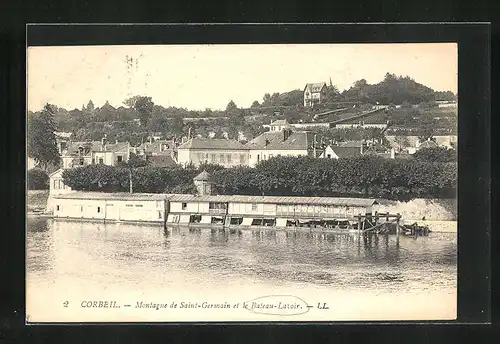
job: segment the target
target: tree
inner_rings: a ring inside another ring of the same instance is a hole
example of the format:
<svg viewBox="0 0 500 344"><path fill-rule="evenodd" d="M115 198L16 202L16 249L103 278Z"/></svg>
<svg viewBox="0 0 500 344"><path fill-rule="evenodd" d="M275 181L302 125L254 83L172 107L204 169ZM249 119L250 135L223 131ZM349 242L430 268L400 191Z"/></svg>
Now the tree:
<svg viewBox="0 0 500 344"><path fill-rule="evenodd" d="M135 110L138 112L140 121L142 126L147 126L152 116L152 112L153 110L154 104L151 97L143 96L140 97L136 99L134 106Z"/></svg>
<svg viewBox="0 0 500 344"><path fill-rule="evenodd" d="M170 125L171 127L172 132L176 135L182 135L184 128L184 123L181 115L176 115L171 121Z"/></svg>
<svg viewBox="0 0 500 344"><path fill-rule="evenodd" d="M54 119L54 110L50 104L46 104L40 114L31 116L28 120L28 156L34 159L44 169L51 165L58 165L60 162L60 158L57 146L56 135L55 136L56 127Z"/></svg>
<svg viewBox="0 0 500 344"><path fill-rule="evenodd" d="M238 109L236 105L232 99L227 105L226 108L226 113L231 114L237 113Z"/></svg>
<svg viewBox="0 0 500 344"><path fill-rule="evenodd" d="M448 149L445 147L431 147L429 148L423 148L418 150L413 156L416 160L419 160L425 162L439 162L444 163L453 162L457 161L457 153L455 149Z"/></svg>
<svg viewBox="0 0 500 344"><path fill-rule="evenodd" d="M263 98L263 105L269 105L269 104L271 100L271 95L269 93L265 93L264 97Z"/></svg>
<svg viewBox="0 0 500 344"><path fill-rule="evenodd" d="M134 108L137 101L137 100L141 98L142 97L138 95L127 98L123 102L123 104L130 108Z"/></svg>
<svg viewBox="0 0 500 344"><path fill-rule="evenodd" d="M93 100L89 100L86 110L89 112L91 112L95 110L95 107L93 102L91 101Z"/></svg>
<svg viewBox="0 0 500 344"><path fill-rule="evenodd" d="M260 106L259 102L258 101L254 101L251 106L251 108L255 108Z"/></svg>
<svg viewBox="0 0 500 344"><path fill-rule="evenodd" d="M126 167L133 168L144 167L148 165L150 163L147 160L140 157L133 153L131 153L129 158L127 162L122 163L121 166Z"/></svg>
<svg viewBox="0 0 500 344"><path fill-rule="evenodd" d="M49 178L48 173L40 169L35 168L33 169L28 170L27 175L27 186L28 190L40 190L49 189Z"/></svg>

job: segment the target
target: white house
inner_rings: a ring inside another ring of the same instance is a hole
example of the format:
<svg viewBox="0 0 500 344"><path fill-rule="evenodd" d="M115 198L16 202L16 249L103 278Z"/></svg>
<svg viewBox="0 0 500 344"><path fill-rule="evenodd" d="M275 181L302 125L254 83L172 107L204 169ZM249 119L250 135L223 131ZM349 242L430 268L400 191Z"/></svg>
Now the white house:
<svg viewBox="0 0 500 344"><path fill-rule="evenodd" d="M249 151L249 166L253 167L261 161L270 159L274 157L283 156L306 156L317 157L319 154L319 141L315 133L307 131L293 131L290 129L285 129L281 130L272 130L262 134L250 141L245 145Z"/></svg>
<svg viewBox="0 0 500 344"><path fill-rule="evenodd" d="M182 144L177 149L177 162L182 165L185 166L192 163L194 166L198 166L203 163L207 163L223 165L225 167L232 167L242 165L248 165L248 149L238 141L230 139L220 139L200 138L196 137L188 140Z"/></svg>
<svg viewBox="0 0 500 344"><path fill-rule="evenodd" d="M70 187L63 183L63 180L62 173L65 169L58 169L58 170L54 172L49 175L49 183L50 181L49 190L49 194L52 195L56 195L63 194L73 191Z"/></svg>
<svg viewBox="0 0 500 344"><path fill-rule="evenodd" d="M310 83L306 84L303 92L304 96L304 107L312 107L316 104L322 103L326 97L327 86L325 82L320 83Z"/></svg>
<svg viewBox="0 0 500 344"><path fill-rule="evenodd" d="M93 164L102 164L114 166L121 162L127 162L130 157L131 148L128 142L121 143L117 142L110 145L104 137L101 141L81 142L74 142L69 144L67 149L63 151L61 157L63 164L63 168L70 168L78 166L83 166Z"/></svg>

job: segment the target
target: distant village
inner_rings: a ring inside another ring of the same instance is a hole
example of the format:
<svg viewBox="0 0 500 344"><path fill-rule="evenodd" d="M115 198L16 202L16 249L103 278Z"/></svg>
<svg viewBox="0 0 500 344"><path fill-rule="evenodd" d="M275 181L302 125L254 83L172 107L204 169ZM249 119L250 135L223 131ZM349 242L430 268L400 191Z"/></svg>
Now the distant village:
<svg viewBox="0 0 500 344"><path fill-rule="evenodd" d="M254 167L261 161L281 156L306 156L325 159L336 159L366 155L374 155L390 159L406 159L422 148L437 147L454 148L457 143L457 135L434 136L423 141L417 136L405 135L403 145L397 135L389 133L390 123L381 121L381 115L389 108L389 104L374 104L352 115L343 116L340 120L325 122L321 121L321 117L333 113L342 112L343 108L317 113L314 118L318 121L307 123L290 123L285 119L273 120L269 123L262 125L264 132L248 142L241 132L239 139L213 138L213 133L209 133L208 137L188 134L178 139L166 139L159 133L152 133L143 144L134 146L127 142L109 142L105 134L100 141L77 142L72 140L72 133L56 132L57 147L62 161L61 168L50 175L50 188L62 191L68 189L62 182L62 170L93 164L103 164L113 166L126 162L134 155L148 162L150 166L165 167L177 164L182 166L193 165L197 167L203 164L217 164L226 167L245 166ZM385 142L380 138L362 140L337 142L324 136L321 131L332 128L342 129L363 128L378 128L384 136ZM311 108L323 102L327 91L327 83L314 83L305 85L303 92L303 106ZM438 107L456 108L457 104L453 101L437 101ZM34 168L35 162L29 157L27 169Z"/></svg>

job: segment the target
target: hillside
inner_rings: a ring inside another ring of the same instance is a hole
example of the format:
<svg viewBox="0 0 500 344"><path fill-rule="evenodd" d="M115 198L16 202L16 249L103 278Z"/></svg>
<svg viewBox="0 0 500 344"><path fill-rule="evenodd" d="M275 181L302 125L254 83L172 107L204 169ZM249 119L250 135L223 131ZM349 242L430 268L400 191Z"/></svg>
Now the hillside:
<svg viewBox="0 0 500 344"><path fill-rule="evenodd" d="M436 116L441 112L433 106L434 100L453 100L457 97L452 92L438 92L407 77L401 77L387 73L384 79L376 84L369 84L363 79L355 82L351 88L340 93L334 85L328 86L325 102L313 108L304 108L302 89L296 89L282 93L265 93L261 103L255 100L250 108L240 108L231 100L225 110L212 110L194 111L183 108L165 107L153 103L146 123L139 123L140 113L133 105L130 100L141 96L132 97L123 103L127 106L113 107L107 102L101 107L95 107L92 101L78 109L69 110L54 106L54 117L59 131L72 132L75 140L99 140L105 133L109 140L128 141L134 145L139 144L152 133L159 133L167 138L186 136L189 132L193 135L224 137L224 131L232 138L237 138L239 131L250 139L261 133L263 124L269 124L272 120L285 118L291 123L319 121L324 122L338 121L369 110L377 103L389 105L400 105L401 109L390 108L388 115L382 114L368 121L381 124L387 120L402 128L438 127L450 129L456 127L456 118L447 113ZM320 114L336 109L345 109L325 116ZM28 112L28 118L39 113Z"/></svg>

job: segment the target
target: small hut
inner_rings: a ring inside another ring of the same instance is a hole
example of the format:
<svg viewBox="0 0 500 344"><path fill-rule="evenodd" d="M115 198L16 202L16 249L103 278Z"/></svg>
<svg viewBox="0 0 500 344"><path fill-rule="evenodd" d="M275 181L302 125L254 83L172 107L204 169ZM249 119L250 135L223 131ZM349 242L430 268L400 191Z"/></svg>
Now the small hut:
<svg viewBox="0 0 500 344"><path fill-rule="evenodd" d="M210 180L210 174L204 170L199 174L193 178L194 183L197 189L198 195L201 196L212 195L212 187L213 183Z"/></svg>

